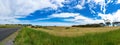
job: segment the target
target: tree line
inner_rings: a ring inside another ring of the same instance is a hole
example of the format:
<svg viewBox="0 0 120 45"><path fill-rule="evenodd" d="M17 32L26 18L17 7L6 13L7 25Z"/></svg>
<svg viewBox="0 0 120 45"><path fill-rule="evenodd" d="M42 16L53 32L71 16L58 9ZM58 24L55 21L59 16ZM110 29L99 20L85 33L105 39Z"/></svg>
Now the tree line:
<svg viewBox="0 0 120 45"><path fill-rule="evenodd" d="M74 25L71 27L102 27L106 26L102 23L98 23L100 24L92 24L80 25Z"/></svg>

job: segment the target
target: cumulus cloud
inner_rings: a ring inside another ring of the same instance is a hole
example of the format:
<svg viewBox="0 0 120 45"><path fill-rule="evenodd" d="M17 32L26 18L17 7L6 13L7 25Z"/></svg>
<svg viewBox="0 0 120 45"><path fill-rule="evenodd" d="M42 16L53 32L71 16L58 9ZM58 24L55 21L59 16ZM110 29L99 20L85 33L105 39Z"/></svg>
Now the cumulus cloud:
<svg viewBox="0 0 120 45"><path fill-rule="evenodd" d="M120 19L119 15L120 11L119 10L111 14L105 14L107 9L106 8L106 7L108 4L113 2L113 0L108 0L106 3L105 0L87 0L86 3L88 3L88 4L90 8L89 8L92 13L97 13L92 9L96 8L96 5L100 5L100 9L103 13L96 12L98 13L98 17L99 15L102 19L94 19L96 20L80 15L82 14L74 13L66 13L54 14L49 17L65 18L70 17L74 17L74 19L64 19L64 21L68 21L77 22L82 24L95 23L100 23L105 21L103 19L109 19L112 21L110 22L116 21L120 21ZM81 4L76 5L76 8L83 9L85 4L85 0L83 0ZM118 4L120 1L118 0Z"/></svg>
<svg viewBox="0 0 120 45"><path fill-rule="evenodd" d="M98 13L98 17L99 15L102 19L101 20L103 20L103 19L106 20L108 19L112 21L110 22L119 21L120 21L119 17L120 19L119 15L120 11L119 10L113 13L107 14L105 14L107 9L106 8L109 3L113 3L113 0L107 0L107 2L104 1L106 0L87 0L87 3L89 3L89 7L91 8L89 8L92 13L96 13L93 9L97 6L95 5L100 5L100 9L103 13L96 12ZM117 4L120 3L120 0L114 0L117 1ZM114 4L116 4L115 2Z"/></svg>
<svg viewBox="0 0 120 45"><path fill-rule="evenodd" d="M7 19L2 20L4 19L0 19L0 24L11 24L20 23L20 21L15 19L9 19L11 20Z"/></svg>
<svg viewBox="0 0 120 45"><path fill-rule="evenodd" d="M62 18L73 17L78 16L78 14L70 13L62 13L58 14L53 14L48 17L53 17Z"/></svg>
<svg viewBox="0 0 120 45"><path fill-rule="evenodd" d="M85 3L85 0L81 0L80 3L81 4L76 5L75 8L82 9L86 8L84 7Z"/></svg>
<svg viewBox="0 0 120 45"><path fill-rule="evenodd" d="M76 22L82 24L88 24L99 23L103 23L103 20L95 20L91 18L86 17L79 14L77 15L79 16L75 16L74 19L63 19L66 21Z"/></svg>
<svg viewBox="0 0 120 45"><path fill-rule="evenodd" d="M65 3L70 3L70 0L0 0L0 11L1 9L0 14L0 23L21 23L25 22L29 23L29 21L24 21L16 19L18 18L22 18L30 15L30 13L32 13L37 10L40 10L46 8L51 8L55 10L59 7L63 7L65 5L61 4L64 2ZM77 8L82 9L87 8L83 6L87 3L89 6L89 10L93 13L97 13L92 9L96 8L96 5L100 5L100 10L104 13L98 13L97 11L99 17L100 16L102 18L101 20L96 19L96 20L86 17L78 13L65 13L53 14L49 16L47 17L49 18L36 19L39 20L44 20L54 18L63 18L64 21L68 21L82 23L80 24L87 23L94 23L103 22L103 21L102 19L109 19L113 21L120 21L120 15L119 17L120 11L120 10L117 11L111 14L105 14L106 10L107 10L106 8L107 4L111 3L112 2L114 1L112 0L107 0L107 2L104 1L106 0L80 0L79 4L78 4L74 7ZM64 18L69 18L70 17L74 17L70 19L66 19ZM120 0L118 0L117 3L120 3Z"/></svg>
<svg viewBox="0 0 120 45"><path fill-rule="evenodd" d="M57 4L55 5L62 7L64 5L62 3L66 1L64 0L51 0L49 1L53 4Z"/></svg>
<svg viewBox="0 0 120 45"><path fill-rule="evenodd" d="M80 5L76 5L75 8L82 9L86 8Z"/></svg>
<svg viewBox="0 0 120 45"><path fill-rule="evenodd" d="M120 10L117 11L111 14L103 14L99 13L98 16L99 16L103 19L107 20L108 19L112 22L116 22L120 21L120 15L119 17L120 11Z"/></svg>
<svg viewBox="0 0 120 45"><path fill-rule="evenodd" d="M45 18L35 19L38 20L44 20L54 18L67 18L71 17L80 16L78 14L70 13L60 13L58 14L53 14L49 16L47 17L49 18Z"/></svg>
<svg viewBox="0 0 120 45"><path fill-rule="evenodd" d="M74 19L63 19L66 21L76 22L82 24L88 24L99 23L103 23L103 20L97 20L99 19L94 20L94 19L83 16L79 14L77 15L79 16L75 16Z"/></svg>
<svg viewBox="0 0 120 45"><path fill-rule="evenodd" d="M103 22L103 20L95 20L91 18L86 17L78 13L60 13L60 14L52 14L52 15L48 16L48 18L42 18L37 20L46 20L46 19L51 19L51 18L62 18L64 21L70 21L71 22L79 23L79 24L88 24L88 23L91 24L91 23L100 23ZM73 17L73 18L69 18L69 17ZM69 19L68 19L69 18Z"/></svg>
<svg viewBox="0 0 120 45"><path fill-rule="evenodd" d="M17 21L15 21L15 20L17 20L16 18L22 18L28 16L30 13L33 13L34 11L43 9L43 8L53 8L53 9L57 9L58 7L62 7L63 5L62 5L62 2L64 2L64 0L62 0L60 1L60 0L0 0L0 9L1 11L0 11L0 16L1 17L0 20L3 20L3 21L6 20L7 22L9 22L9 20L12 21L14 19L14 22L17 22ZM2 23L1 21L0 23ZM53 2L50 2L53 1ZM53 2L55 2L53 3ZM3 17L5 17L3 18ZM20 20L19 21L20 21Z"/></svg>
<svg viewBox="0 0 120 45"><path fill-rule="evenodd" d="M118 0L117 3L120 3L120 0Z"/></svg>

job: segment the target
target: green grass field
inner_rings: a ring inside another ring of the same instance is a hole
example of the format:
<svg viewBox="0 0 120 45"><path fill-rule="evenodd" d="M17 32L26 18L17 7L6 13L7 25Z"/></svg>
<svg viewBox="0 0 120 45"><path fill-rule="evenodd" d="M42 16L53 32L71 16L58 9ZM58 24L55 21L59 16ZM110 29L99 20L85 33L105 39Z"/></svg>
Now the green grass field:
<svg viewBox="0 0 120 45"><path fill-rule="evenodd" d="M112 31L101 33L97 33L91 34L89 33L82 36L72 37L64 37L51 35L46 32L41 31L28 28L23 28L19 33L17 37L16 38L14 43L16 44L14 45L120 45L120 29L119 29Z"/></svg>

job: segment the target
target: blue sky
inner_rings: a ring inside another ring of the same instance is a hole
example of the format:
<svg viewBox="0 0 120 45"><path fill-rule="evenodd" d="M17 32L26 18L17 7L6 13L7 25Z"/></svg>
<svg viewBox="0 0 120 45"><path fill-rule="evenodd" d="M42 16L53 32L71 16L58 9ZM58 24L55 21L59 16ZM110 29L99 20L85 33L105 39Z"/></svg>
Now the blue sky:
<svg viewBox="0 0 120 45"><path fill-rule="evenodd" d="M111 22L120 21L120 15L119 17L120 11L120 0L10 0L12 1L8 0L0 0L0 21L1 19L0 23L3 24L30 24L37 25L52 26L56 25L61 26L68 26L82 24L100 23L104 23L104 19L105 20L109 19L110 21Z"/></svg>

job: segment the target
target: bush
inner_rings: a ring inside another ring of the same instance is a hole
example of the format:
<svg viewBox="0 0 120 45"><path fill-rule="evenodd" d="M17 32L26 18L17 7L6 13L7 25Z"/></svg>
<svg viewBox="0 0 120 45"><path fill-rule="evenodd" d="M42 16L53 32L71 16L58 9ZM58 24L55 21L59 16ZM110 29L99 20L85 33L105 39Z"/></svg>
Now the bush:
<svg viewBox="0 0 120 45"><path fill-rule="evenodd" d="M36 25L38 26L31 26L31 28L42 28L44 26L40 26Z"/></svg>
<svg viewBox="0 0 120 45"><path fill-rule="evenodd" d="M70 29L70 27L66 27L65 29Z"/></svg>

